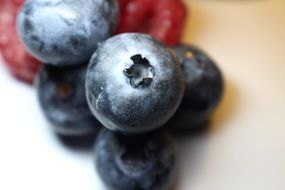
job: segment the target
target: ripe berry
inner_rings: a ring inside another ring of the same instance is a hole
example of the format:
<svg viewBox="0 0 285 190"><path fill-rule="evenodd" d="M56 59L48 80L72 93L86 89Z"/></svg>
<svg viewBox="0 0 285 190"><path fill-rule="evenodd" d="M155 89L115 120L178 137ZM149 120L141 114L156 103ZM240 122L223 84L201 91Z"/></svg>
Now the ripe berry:
<svg viewBox="0 0 285 190"><path fill-rule="evenodd" d="M140 133L149 131L159 127L165 123L174 113L179 105L183 95L184 89L184 83L180 67L170 52L160 43L147 35L135 33L126 33L111 38L101 44L93 56L90 62L86 77L86 89L87 99L91 110L98 120L109 129L126 133Z"/></svg>
<svg viewBox="0 0 285 190"><path fill-rule="evenodd" d="M19 79L29 83L32 83L36 74L41 66L40 62L31 56L29 54L25 49L18 37L16 33L15 21L17 12L19 7L24 1L22 0L12 1L8 0L4 0L0 6L0 50L2 51L2 55L4 60L4 62L9 69L12 74Z"/></svg>
<svg viewBox="0 0 285 190"><path fill-rule="evenodd" d="M181 37L184 27L187 16L187 9L183 1L179 0L158 0L154 1L148 0L120 0L120 11L121 15L118 27L115 33L136 32L144 33L149 34L161 41L169 45L174 45L178 43Z"/></svg>
<svg viewBox="0 0 285 190"><path fill-rule="evenodd" d="M152 22L152 26L149 30L148 33L157 39L169 45L174 45L178 43L181 37L184 27L187 16L187 11L186 7L182 1L180 0L160 0L156 7Z"/></svg>
<svg viewBox="0 0 285 190"><path fill-rule="evenodd" d="M152 133L141 136L125 136L103 129L98 136L95 145L95 163L99 175L108 188L114 190L167 190L172 187L175 179L176 169L176 152L175 143L172 137L165 133L161 132Z"/></svg>
<svg viewBox="0 0 285 190"><path fill-rule="evenodd" d="M103 125L111 130L120 131L126 133L140 133L153 130L161 126L173 115L180 103L184 92L184 82L180 67L171 53L160 43L151 37L147 35L135 33L127 33L112 37L100 45L91 60L89 66L86 77L86 94L90 109L96 117Z"/></svg>
<svg viewBox="0 0 285 190"><path fill-rule="evenodd" d="M196 47L188 45L183 45L172 48L177 56L182 68L186 85L184 97L180 107L174 116L169 123L173 130L178 131L184 131L193 129L199 127L207 121L210 117L219 103L221 99L223 92L224 85L223 80L222 73L212 59L200 49Z"/></svg>
<svg viewBox="0 0 285 190"><path fill-rule="evenodd" d="M54 129L58 134L63 135L87 135L97 131L101 125L93 116L90 111L85 97L85 89L84 85L85 83L86 65L78 66L60 68L62 67L44 66L39 75L37 87L38 93L38 97L40 105L46 117L53 125Z"/></svg>
<svg viewBox="0 0 285 190"><path fill-rule="evenodd" d="M120 5L120 21L116 31L116 33L134 32L138 32L141 26L148 20L152 13L154 8L156 5L157 1L149 0L121 0L119 1Z"/></svg>
<svg viewBox="0 0 285 190"><path fill-rule="evenodd" d="M97 47L97 43L106 40L111 34L116 24L118 12L117 2L113 0L104 1L100 0L71 0L67 1L63 0L27 0L25 3L18 16L17 26L20 37L30 52L36 57L45 63L56 65L74 65L87 62Z"/></svg>

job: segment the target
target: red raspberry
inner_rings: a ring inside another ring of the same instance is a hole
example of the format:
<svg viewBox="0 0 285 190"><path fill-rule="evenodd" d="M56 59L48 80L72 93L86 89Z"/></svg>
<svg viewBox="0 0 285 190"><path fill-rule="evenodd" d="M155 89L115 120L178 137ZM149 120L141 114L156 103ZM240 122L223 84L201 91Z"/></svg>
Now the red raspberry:
<svg viewBox="0 0 285 190"><path fill-rule="evenodd" d="M149 0L120 0L120 6L121 16L119 24L116 33L131 32L136 32L147 33L151 35L165 43L169 45L174 45L178 43L180 39L183 29L187 15L187 10L185 4L180 0L155 0L157 1Z"/></svg>
<svg viewBox="0 0 285 190"><path fill-rule="evenodd" d="M20 6L26 1L24 0L10 0L17 9L21 7Z"/></svg>
<svg viewBox="0 0 285 190"><path fill-rule="evenodd" d="M31 83L33 82L34 78L38 71L40 67L40 62L35 59L27 52L22 44L19 39L16 32L15 21L17 12L20 6L25 0L2 0L0 7L0 49L2 52L4 62L9 69L12 74L17 78L26 82Z"/></svg>
<svg viewBox="0 0 285 190"><path fill-rule="evenodd" d="M156 1L150 0L120 0L120 14L121 12L120 22L117 29L117 33L130 32L137 32L140 27L144 22L150 15L154 7L155 7Z"/></svg>
<svg viewBox="0 0 285 190"><path fill-rule="evenodd" d="M36 74L38 73L40 66L40 65L39 61L35 59L27 53L23 46L19 40L16 36L16 33L9 33L15 38L11 38L8 45L2 49L2 53L4 61L4 62L9 69L12 74L17 78L21 80L29 83L32 84Z"/></svg>
<svg viewBox="0 0 285 190"><path fill-rule="evenodd" d="M157 6L153 17L152 26L149 30L148 33L149 34L169 45L174 45L178 43L181 37L186 19L187 17L187 10L183 2L179 0L160 0L160 1Z"/></svg>

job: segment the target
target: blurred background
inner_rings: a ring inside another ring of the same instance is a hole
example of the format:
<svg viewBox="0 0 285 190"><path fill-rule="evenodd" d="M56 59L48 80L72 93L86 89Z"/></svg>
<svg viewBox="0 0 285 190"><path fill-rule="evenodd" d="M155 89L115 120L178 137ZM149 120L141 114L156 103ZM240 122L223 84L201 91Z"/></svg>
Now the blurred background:
<svg viewBox="0 0 285 190"><path fill-rule="evenodd" d="M226 88L223 101L211 122L209 131L199 133L180 140L180 154L182 167L176 189L181 190L272 190L285 190L285 0L184 0L191 12L183 36L183 42L196 44L206 50L218 63L224 74L226 82ZM0 63L0 111L1 119L0 148L1 152L0 161L0 189L39 189L100 190L105 188L97 176L93 166L92 155L89 149L69 149L62 145L50 129L40 110L33 87L20 83L10 76L4 65Z"/></svg>

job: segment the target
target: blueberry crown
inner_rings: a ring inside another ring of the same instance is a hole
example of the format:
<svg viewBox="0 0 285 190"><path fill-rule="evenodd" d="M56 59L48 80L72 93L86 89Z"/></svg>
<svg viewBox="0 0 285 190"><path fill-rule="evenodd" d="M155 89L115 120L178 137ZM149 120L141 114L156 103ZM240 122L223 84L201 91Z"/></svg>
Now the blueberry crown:
<svg viewBox="0 0 285 190"><path fill-rule="evenodd" d="M142 87L146 87L150 85L153 79L155 73L154 71L154 67L150 64L148 59L144 58L143 58L141 54L137 54L130 57L130 58L133 62L133 63L130 68L124 69L123 73L129 78L130 84L131 86L135 88Z"/></svg>

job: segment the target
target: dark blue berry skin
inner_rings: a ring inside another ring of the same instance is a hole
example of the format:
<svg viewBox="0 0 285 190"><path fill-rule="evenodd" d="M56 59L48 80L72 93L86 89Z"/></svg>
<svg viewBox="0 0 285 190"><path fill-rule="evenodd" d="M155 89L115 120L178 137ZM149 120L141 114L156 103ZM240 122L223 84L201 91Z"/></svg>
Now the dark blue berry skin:
<svg viewBox="0 0 285 190"><path fill-rule="evenodd" d="M137 134L153 130L161 126L170 119L178 107L182 99L184 91L184 83L181 69L174 56L159 42L147 35L135 33L126 33L111 38L100 45L90 61L86 77L86 94L90 109L96 117L103 125L111 130L126 133Z"/></svg>
<svg viewBox="0 0 285 190"><path fill-rule="evenodd" d="M170 190L170 189L175 181L176 167L177 162L176 153L176 145L172 137L166 133L162 132L148 133L147 135L137 136L125 136L121 134L115 133L104 128L97 137L95 145L95 164L99 175L107 187L111 190Z"/></svg>
<svg viewBox="0 0 285 190"><path fill-rule="evenodd" d="M118 6L116 0L34 0L27 0L19 13L17 21L17 29L20 37L24 44L30 52L33 55L44 63L56 65L74 65L87 62L97 48L97 43L105 40L111 35L116 26L118 14Z"/></svg>
<svg viewBox="0 0 285 190"><path fill-rule="evenodd" d="M87 66L83 65L68 67L63 68L45 65L39 74L37 84L37 89L39 102L44 114L48 120L53 125L55 132L61 135L69 136L73 136L90 135L96 133L101 127L101 125L91 113L88 106L85 96L85 77Z"/></svg>
<svg viewBox="0 0 285 190"><path fill-rule="evenodd" d="M185 90L185 94L180 107L174 116L169 122L168 125L175 131L179 132L188 131L202 127L209 119L212 114L219 103L222 97L224 86L223 78L221 72L217 66L211 58L199 48L189 45L182 45L173 47L173 51L177 56L181 66L184 76L186 86Z"/></svg>

